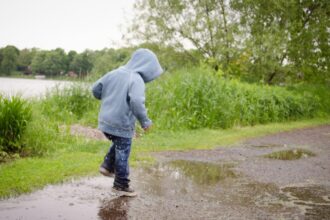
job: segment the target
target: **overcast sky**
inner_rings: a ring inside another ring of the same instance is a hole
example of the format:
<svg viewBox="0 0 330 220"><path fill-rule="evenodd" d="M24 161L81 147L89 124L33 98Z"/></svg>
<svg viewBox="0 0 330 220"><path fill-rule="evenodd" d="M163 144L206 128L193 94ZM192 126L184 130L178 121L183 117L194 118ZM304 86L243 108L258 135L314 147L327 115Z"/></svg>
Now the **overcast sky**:
<svg viewBox="0 0 330 220"><path fill-rule="evenodd" d="M106 47L113 47L122 46L121 36L127 22L132 18L132 11L134 0L0 0L0 48L9 44L18 47L19 49L36 47L42 49L53 49L60 47L67 51L74 50L80 52L86 49L102 49Z"/></svg>

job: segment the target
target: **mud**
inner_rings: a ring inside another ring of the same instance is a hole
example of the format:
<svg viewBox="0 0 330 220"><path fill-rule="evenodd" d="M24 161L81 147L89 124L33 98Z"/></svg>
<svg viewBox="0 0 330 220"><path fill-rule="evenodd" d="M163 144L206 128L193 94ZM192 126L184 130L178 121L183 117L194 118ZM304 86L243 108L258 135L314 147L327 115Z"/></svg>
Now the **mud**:
<svg viewBox="0 0 330 220"><path fill-rule="evenodd" d="M211 150L203 150L183 152L166 152L154 154L159 161L154 166L137 168L131 171L132 186L139 192L139 196L134 198L117 197L111 193L111 186L113 179L100 176L84 178L68 182L60 185L48 186L41 190L15 198L0 201L0 219L7 219L330 219L330 136L330 126L323 126L312 128L251 139L236 146ZM292 160L280 160L263 157L274 152L301 149L307 150L316 155L309 157L303 157Z"/></svg>

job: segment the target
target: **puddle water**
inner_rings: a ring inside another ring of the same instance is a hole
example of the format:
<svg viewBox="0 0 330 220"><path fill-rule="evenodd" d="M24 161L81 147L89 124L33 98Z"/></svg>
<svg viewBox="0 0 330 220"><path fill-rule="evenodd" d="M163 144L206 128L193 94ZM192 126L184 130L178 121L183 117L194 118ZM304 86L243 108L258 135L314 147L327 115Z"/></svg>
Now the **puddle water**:
<svg viewBox="0 0 330 220"><path fill-rule="evenodd" d="M218 183L218 182L227 178L234 178L237 176L232 169L234 166L231 164L220 164L222 165L203 162L192 161L182 160L176 160L171 162L170 161L170 165L177 169L181 170L184 174L185 175L190 178L195 182L199 184L206 185L212 185Z"/></svg>
<svg viewBox="0 0 330 220"><path fill-rule="evenodd" d="M312 152L307 150L301 149L295 149L291 150L287 150L274 152L266 155L264 155L264 157L272 159L285 160L296 160L301 158L305 158L314 156L316 155Z"/></svg>
<svg viewBox="0 0 330 220"><path fill-rule="evenodd" d="M176 160L171 162L158 165L152 168L148 168L146 177L145 187L149 189L152 188L159 193L155 194L160 200L165 199L172 200L179 204L182 199L184 203L193 202L191 210L197 209L206 204L207 204L209 215L204 213L204 218L212 218L212 212L216 205L217 213L224 212L235 216L234 212L238 213L237 206L241 211L242 216L247 216L247 218L256 219L330 219L330 188L321 186L296 186L281 188L271 183L264 183L256 182L245 177L241 174L236 173L232 164L219 164L182 160ZM196 206L194 202L201 203L201 205ZM194 217L198 218L198 214ZM172 193L167 192L172 191Z"/></svg>

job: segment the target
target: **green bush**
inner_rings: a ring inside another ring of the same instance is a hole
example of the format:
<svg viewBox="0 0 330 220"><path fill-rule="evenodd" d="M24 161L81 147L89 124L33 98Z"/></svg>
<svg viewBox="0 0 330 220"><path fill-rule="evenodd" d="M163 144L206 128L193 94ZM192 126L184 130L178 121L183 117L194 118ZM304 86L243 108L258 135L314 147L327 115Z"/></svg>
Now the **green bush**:
<svg viewBox="0 0 330 220"><path fill-rule="evenodd" d="M237 125L251 125L263 123L284 121L310 117L314 116L319 107L319 99L315 98L311 93L306 92L302 94L290 91L282 87L250 84L244 83L234 80L225 79L208 70L199 68L191 70L183 70L173 73L168 73L160 78L159 80L148 85L147 92L147 103L150 116L154 120L156 125L166 129L185 128L191 129L200 128L228 128Z"/></svg>
<svg viewBox="0 0 330 220"><path fill-rule="evenodd" d="M20 152L24 145L21 141L22 136L25 131L27 125L31 118L31 107L29 103L25 100L24 100L19 97L13 97L7 98L0 95L0 152L10 153Z"/></svg>

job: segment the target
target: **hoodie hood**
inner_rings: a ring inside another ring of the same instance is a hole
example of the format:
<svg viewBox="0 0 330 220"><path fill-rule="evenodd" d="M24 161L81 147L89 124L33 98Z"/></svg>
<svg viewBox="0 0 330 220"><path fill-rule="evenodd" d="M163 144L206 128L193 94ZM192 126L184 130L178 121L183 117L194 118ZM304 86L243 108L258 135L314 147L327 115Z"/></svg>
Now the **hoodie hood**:
<svg viewBox="0 0 330 220"><path fill-rule="evenodd" d="M131 58L128 62L124 67L140 74L143 79L145 83L149 82L155 79L160 76L163 72L163 70L159 63L159 62L156 55L151 51L147 49L137 49L133 54Z"/></svg>

